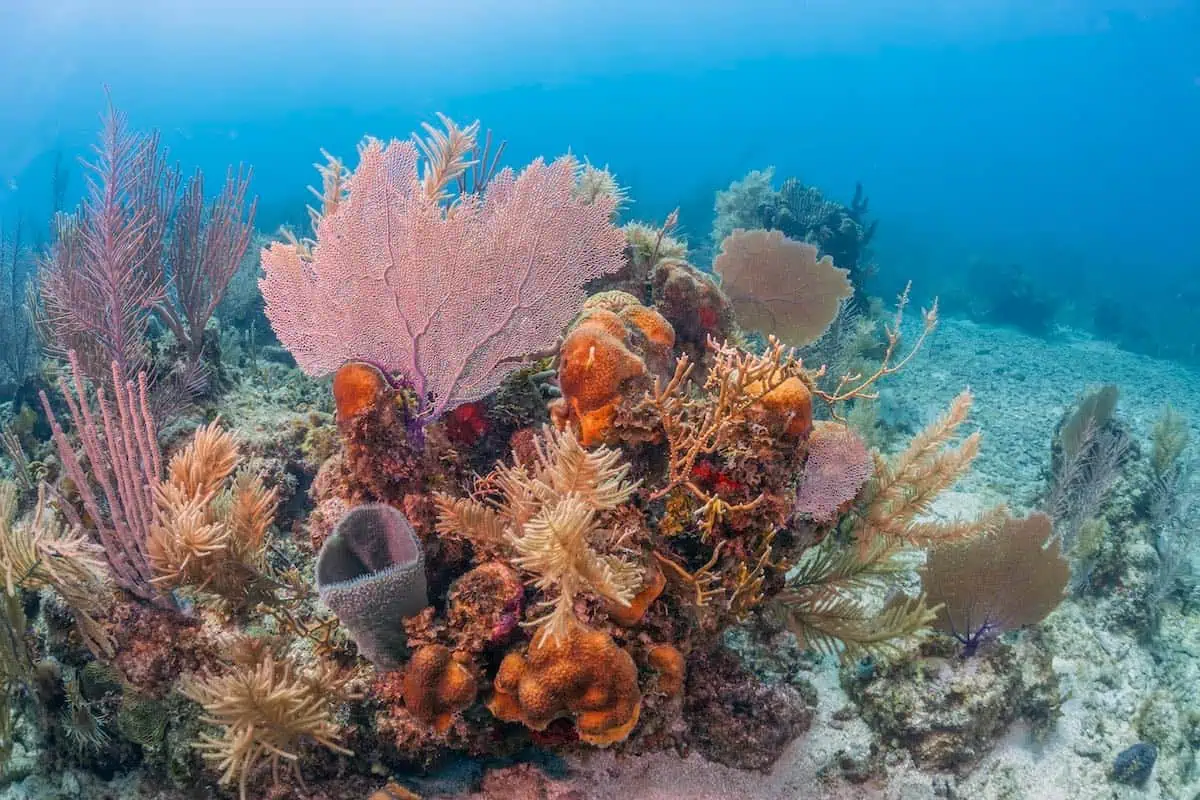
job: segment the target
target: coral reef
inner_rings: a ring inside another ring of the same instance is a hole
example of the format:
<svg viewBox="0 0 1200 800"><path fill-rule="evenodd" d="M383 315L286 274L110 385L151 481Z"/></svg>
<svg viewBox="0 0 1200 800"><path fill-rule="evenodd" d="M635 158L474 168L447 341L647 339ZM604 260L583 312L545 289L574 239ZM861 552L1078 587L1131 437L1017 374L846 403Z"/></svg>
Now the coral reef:
<svg viewBox="0 0 1200 800"><path fill-rule="evenodd" d="M219 796L401 798L457 763L498 766L490 792L517 785L550 796L555 781L514 758L590 758L598 748L639 760L695 751L694 769L731 786L755 785L732 770L771 773L788 745L813 724L817 696L795 669L802 649L878 665L855 691L865 717L933 765L968 764L1016 716L1051 720L1053 684L1038 653L1004 641L959 664L926 639L951 598L923 596L914 572L915 547L983 547L1009 520L1002 507L957 520L930 518L934 502L966 472L980 449L980 433L958 438L972 401L966 392L897 454L875 453L846 423L847 404L873 401L881 383L909 365L937 324L936 305L923 313L912 343L902 334L907 290L869 365L802 360L790 345L809 345L843 317L871 230L861 194L847 210L793 181L774 193L773 219L731 233L716 264L721 284L691 265L672 213L661 227L614 223L626 195L609 172L566 158L500 170L476 123L462 128L444 117L411 142L366 140L354 171L328 158L310 237L269 243L261 253L267 318L294 361L259 357L253 333L228 368L229 396L172 427L157 426L150 378L133 352L109 360L103 379L88 387L84 362L70 355L59 398L41 395L58 461L32 472L25 490L0 489L0 550L8 615L0 655L10 700L55 713L90 751L121 765L140 758L164 780ZM940 659L944 679L916 716L887 705L898 697L915 708L916 677ZM1160 435L1164 476L1185 446L1168 419ZM1032 573L1043 596L1061 595L1058 570ZM774 661L747 643L746 631L781 648ZM238 236L220 242L221 258L241 262ZM230 219L240 194L227 192L218 208ZM39 662L55 664L39 691ZM1030 563L1004 550L1010 570Z"/></svg>

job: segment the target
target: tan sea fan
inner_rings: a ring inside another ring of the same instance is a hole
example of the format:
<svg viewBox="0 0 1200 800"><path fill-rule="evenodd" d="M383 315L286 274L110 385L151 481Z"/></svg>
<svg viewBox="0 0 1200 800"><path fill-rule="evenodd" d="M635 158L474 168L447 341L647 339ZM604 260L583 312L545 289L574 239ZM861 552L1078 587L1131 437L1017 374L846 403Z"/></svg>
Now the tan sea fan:
<svg viewBox="0 0 1200 800"><path fill-rule="evenodd" d="M971 651L988 635L1040 622L1061 602L1070 578L1070 565L1062 556L1059 541L1048 542L1052 537L1051 519L1045 513L1035 513L1025 518L1005 520L1003 527L995 534L933 548L922 572L922 581L930 601L941 604L934 626L958 639Z"/></svg>
<svg viewBox="0 0 1200 800"><path fill-rule="evenodd" d="M713 269L722 279L722 288L731 300L738 319L743 327L777 337L790 346L801 347L819 339L838 314L842 304L854 291L846 270L837 268L829 256L818 259L818 249L813 245L789 239L778 231L736 229L723 241L721 251L713 262Z"/></svg>

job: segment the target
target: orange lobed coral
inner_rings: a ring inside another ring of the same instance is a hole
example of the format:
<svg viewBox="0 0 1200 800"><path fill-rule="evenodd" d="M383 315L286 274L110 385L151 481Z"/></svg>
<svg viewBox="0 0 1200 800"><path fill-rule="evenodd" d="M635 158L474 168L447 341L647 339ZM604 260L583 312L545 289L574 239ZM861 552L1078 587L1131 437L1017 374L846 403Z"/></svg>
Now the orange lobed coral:
<svg viewBox="0 0 1200 800"><path fill-rule="evenodd" d="M519 722L536 731L544 730L554 719L573 716L580 740L601 747L625 740L636 724L640 715L641 697L637 680L637 669L631 656L606 633L576 626L563 641L547 636L538 637L525 655L513 651L503 659L494 682L495 692L488 706L495 716L506 721Z"/></svg>
<svg viewBox="0 0 1200 800"><path fill-rule="evenodd" d="M627 395L627 382L648 375L647 359L658 366L668 361L675 341L673 326L654 310L641 305L635 298L622 292L606 292L590 298L559 350L559 382L563 397L551 405L552 417L560 428L572 423L578 427L581 445L590 446L601 443L607 438L623 397Z"/></svg>
<svg viewBox="0 0 1200 800"><path fill-rule="evenodd" d="M471 706L477 694L477 682L471 671L460 662L460 657L442 645L427 645L417 650L406 667L403 683L403 694L406 706L413 716L431 726L440 734L447 732L453 723L453 715Z"/></svg>

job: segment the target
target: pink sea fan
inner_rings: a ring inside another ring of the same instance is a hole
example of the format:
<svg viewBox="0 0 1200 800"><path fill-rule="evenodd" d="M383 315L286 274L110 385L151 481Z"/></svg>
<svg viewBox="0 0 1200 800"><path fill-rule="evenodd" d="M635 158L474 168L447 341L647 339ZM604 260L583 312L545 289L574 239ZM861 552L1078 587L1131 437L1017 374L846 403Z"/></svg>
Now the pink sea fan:
<svg viewBox="0 0 1200 800"><path fill-rule="evenodd" d="M350 360L367 360L407 376L425 402L427 419L490 394L525 355L550 349L586 299L585 283L622 267L624 236L610 221L615 199L604 195L588 203L573 197L577 162L568 155L547 164L539 158L516 175L508 168L493 176L481 194L465 194L449 204L425 191L419 175L419 151L412 142L367 140L360 148L360 164L349 180L348 194L319 221L312 253L299 244L274 243L264 251L262 288L268 316L279 338L309 375L327 374Z"/></svg>
<svg viewBox="0 0 1200 800"><path fill-rule="evenodd" d="M833 521L848 503L854 500L871 475L872 458L863 440L845 426L838 423L818 422L809 439L809 452L803 476L797 494L795 511L823 524Z"/></svg>

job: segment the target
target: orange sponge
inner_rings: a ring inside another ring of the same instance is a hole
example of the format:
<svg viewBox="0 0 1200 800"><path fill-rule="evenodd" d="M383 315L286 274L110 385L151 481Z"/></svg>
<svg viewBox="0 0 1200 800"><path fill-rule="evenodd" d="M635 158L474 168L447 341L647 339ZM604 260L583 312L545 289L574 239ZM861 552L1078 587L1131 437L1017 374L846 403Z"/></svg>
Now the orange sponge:
<svg viewBox="0 0 1200 800"><path fill-rule="evenodd" d="M588 446L600 443L611 426L621 399L621 386L626 380L646 374L645 362L626 347L623 340L611 334L609 317L616 318L611 312L596 311L567 336L559 351L559 381L565 408L556 414L561 425L570 419L579 425L581 443Z"/></svg>
<svg viewBox="0 0 1200 800"><path fill-rule="evenodd" d="M668 644L659 644L651 647L647 653L647 663L659 673L658 682L658 688L669 697L679 696L683 689L686 671L685 658L677 648Z"/></svg>
<svg viewBox="0 0 1200 800"><path fill-rule="evenodd" d="M611 601L608 602L608 616L615 623L623 627L632 627L638 624L644 616L652 603L659 597L665 587L666 582L663 573L658 568L648 569L642 588L631 600L627 607Z"/></svg>
<svg viewBox="0 0 1200 800"><path fill-rule="evenodd" d="M641 392L626 383L647 375L646 357L652 356L656 364L669 359L675 339L672 326L654 310L643 306L633 296L620 292L607 292L591 297L559 350L559 383L563 398L551 405L552 417L560 427L570 424L578 425L580 442L586 446L603 443L609 433L618 408L624 396L640 396Z"/></svg>
<svg viewBox="0 0 1200 800"><path fill-rule="evenodd" d="M763 395L756 404L759 411L767 423L791 437L798 438L806 437L812 431L813 421L812 393L808 385L800 377L790 377ZM757 384L751 384L746 388L751 394L755 393Z"/></svg>
<svg viewBox="0 0 1200 800"><path fill-rule="evenodd" d="M345 364L336 373L333 382L333 389L338 421L343 424L359 414L377 405L379 394L389 388L390 384L380 369L369 363L353 361Z"/></svg>
<svg viewBox="0 0 1200 800"><path fill-rule="evenodd" d="M565 640L556 641L550 637L539 637L526 654L510 653L503 659L494 683L495 692L488 708L501 720L520 722L533 730L542 731L556 718L573 716L581 741L602 747L624 740L638 722L641 703L636 667L631 656L603 632L577 627Z"/></svg>
<svg viewBox="0 0 1200 800"><path fill-rule="evenodd" d="M470 706L475 700L477 693L477 683L471 671L461 663L458 656L442 645L426 645L416 651L406 668L403 684L403 693L405 705L414 717L430 725L440 734L448 731L452 724L454 714Z"/></svg>

